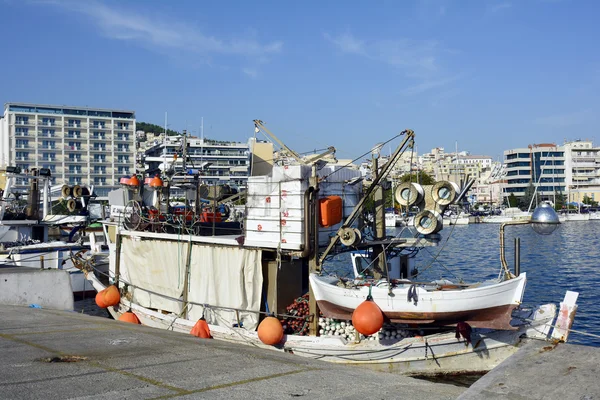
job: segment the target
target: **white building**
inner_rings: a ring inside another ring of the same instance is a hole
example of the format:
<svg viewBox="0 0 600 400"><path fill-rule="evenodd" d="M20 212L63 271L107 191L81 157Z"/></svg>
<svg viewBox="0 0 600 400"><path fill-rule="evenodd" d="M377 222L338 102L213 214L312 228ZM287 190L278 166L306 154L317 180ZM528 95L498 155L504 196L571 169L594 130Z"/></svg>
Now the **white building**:
<svg viewBox="0 0 600 400"><path fill-rule="evenodd" d="M583 202L584 196L596 201L600 201L600 148L593 146L592 140L578 140L564 143L565 155L565 170L566 192L568 202Z"/></svg>
<svg viewBox="0 0 600 400"><path fill-rule="evenodd" d="M503 196L507 197L513 194L517 197L523 197L530 183L537 187L537 193L541 196L542 200L552 200L556 194L566 194L566 181L565 160L568 156L565 152L565 148L554 144L534 144L524 148L519 148L504 151L504 156L506 168L506 185Z"/></svg>
<svg viewBox="0 0 600 400"><path fill-rule="evenodd" d="M198 174L202 184L228 184L240 187L245 187L248 179L250 166L250 143L244 143L214 140L204 138L186 137L185 159L183 155L183 136L169 136L162 142L158 142L146 150L145 163L149 170L163 170L165 165L173 165L178 175L176 179L183 173L192 170L192 174Z"/></svg>
<svg viewBox="0 0 600 400"><path fill-rule="evenodd" d="M15 166L24 170L47 168L51 172L53 184L85 185L94 186L96 194L104 196L117 187L119 178L134 171L135 161L135 113L131 111L18 103L5 103L4 115L0 122L0 167ZM24 189L25 182L16 182Z"/></svg>

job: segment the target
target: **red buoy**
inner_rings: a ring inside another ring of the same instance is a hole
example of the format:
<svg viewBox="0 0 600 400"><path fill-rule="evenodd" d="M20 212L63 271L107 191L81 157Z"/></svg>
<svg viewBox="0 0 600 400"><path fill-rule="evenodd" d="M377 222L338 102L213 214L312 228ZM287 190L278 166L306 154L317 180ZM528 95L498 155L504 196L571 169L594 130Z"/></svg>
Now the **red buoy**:
<svg viewBox="0 0 600 400"><path fill-rule="evenodd" d="M377 332L382 328L384 320L382 311L372 299L370 296L355 309L352 315L352 324L358 332L366 336L372 335Z"/></svg>
<svg viewBox="0 0 600 400"><path fill-rule="evenodd" d="M212 338L208 324L204 318L200 318L189 333L193 335L204 339Z"/></svg>
<svg viewBox="0 0 600 400"><path fill-rule="evenodd" d="M140 324L140 322L138 318L135 314L130 311L123 313L118 319L119 321L131 323L136 324Z"/></svg>
<svg viewBox="0 0 600 400"><path fill-rule="evenodd" d="M283 328L280 321L276 318L271 316L264 319L259 325L257 333L259 338L264 344L269 345L275 345L281 342L283 338Z"/></svg>
<svg viewBox="0 0 600 400"><path fill-rule="evenodd" d="M105 290L101 290L103 291L98 292L95 297L95 301L98 306L98 307L103 308L103 309L108 307L104 299Z"/></svg>
<svg viewBox="0 0 600 400"><path fill-rule="evenodd" d="M114 306L116 306L120 301L120 295L119 291L117 287L113 285L111 285L103 291L104 295L103 300L107 307Z"/></svg>

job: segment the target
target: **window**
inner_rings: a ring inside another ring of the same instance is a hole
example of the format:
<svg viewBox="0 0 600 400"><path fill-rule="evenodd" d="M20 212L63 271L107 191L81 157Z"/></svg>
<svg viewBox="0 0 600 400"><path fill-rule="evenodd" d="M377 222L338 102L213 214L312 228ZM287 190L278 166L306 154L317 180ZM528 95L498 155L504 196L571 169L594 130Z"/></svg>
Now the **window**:
<svg viewBox="0 0 600 400"><path fill-rule="evenodd" d="M105 139L105 134L104 132L96 131L92 133L94 139Z"/></svg>
<svg viewBox="0 0 600 400"><path fill-rule="evenodd" d="M79 177L69 177L69 184L76 185L74 184L80 185L82 181L83 180Z"/></svg>
<svg viewBox="0 0 600 400"><path fill-rule="evenodd" d="M16 128L15 131L16 135L24 136L28 136L28 128Z"/></svg>
<svg viewBox="0 0 600 400"><path fill-rule="evenodd" d="M24 139L17 139L16 142L16 148L27 148L29 147L29 143L28 140Z"/></svg>
<svg viewBox="0 0 600 400"><path fill-rule="evenodd" d="M81 131L77 130L69 130L67 136L69 138L81 138Z"/></svg>
<svg viewBox="0 0 600 400"><path fill-rule="evenodd" d="M55 159L55 153L42 153L42 160L47 161L54 161Z"/></svg>
<svg viewBox="0 0 600 400"><path fill-rule="evenodd" d="M81 160L81 156L78 154L69 154L69 161L78 162L82 161Z"/></svg>
<svg viewBox="0 0 600 400"><path fill-rule="evenodd" d="M42 168L46 168L50 170L52 174L56 172L56 166L52 164L42 164Z"/></svg>
<svg viewBox="0 0 600 400"><path fill-rule="evenodd" d="M53 141L47 140L43 140L42 143L42 148L51 149L55 149L55 142Z"/></svg>
<svg viewBox="0 0 600 400"><path fill-rule="evenodd" d="M55 124L55 118L51 118L45 117L42 120L42 125L49 126L54 126Z"/></svg>
<svg viewBox="0 0 600 400"><path fill-rule="evenodd" d="M70 165L69 168L69 173L72 173L81 174L82 168L81 166L74 165Z"/></svg>
<svg viewBox="0 0 600 400"><path fill-rule="evenodd" d="M106 150L106 145L103 143L94 143L93 145L93 149L97 151L102 151Z"/></svg>
<svg viewBox="0 0 600 400"><path fill-rule="evenodd" d="M68 147L72 150L81 150L81 144L80 142L70 141L68 143Z"/></svg>
<svg viewBox="0 0 600 400"><path fill-rule="evenodd" d="M28 119L30 119L26 116L16 116L16 124L28 124Z"/></svg>
<svg viewBox="0 0 600 400"><path fill-rule="evenodd" d="M127 130L129 127L129 123L127 122L118 122L118 129L123 129Z"/></svg>
<svg viewBox="0 0 600 400"><path fill-rule="evenodd" d="M119 155L118 157L118 161L121 162L129 162L129 156L127 155Z"/></svg>
<svg viewBox="0 0 600 400"><path fill-rule="evenodd" d="M106 183L106 178L102 177L95 177L94 180L94 184L99 185L105 185Z"/></svg>
<svg viewBox="0 0 600 400"><path fill-rule="evenodd" d="M94 166L94 173L101 174L105 174L106 172L106 167L102 166Z"/></svg>
<svg viewBox="0 0 600 400"><path fill-rule="evenodd" d="M94 161L99 162L105 162L106 158L106 155L102 154L95 154L94 157Z"/></svg>
<svg viewBox="0 0 600 400"><path fill-rule="evenodd" d="M72 127L81 127L81 120L75 119L69 119L68 122L67 126Z"/></svg>
<svg viewBox="0 0 600 400"><path fill-rule="evenodd" d="M118 151L128 151L129 149L129 145L127 144L118 144L118 148L117 146Z"/></svg>
<svg viewBox="0 0 600 400"><path fill-rule="evenodd" d="M117 138L120 140L128 140L129 138L129 134L125 133L121 133L123 132L119 133L118 134Z"/></svg>
<svg viewBox="0 0 600 400"><path fill-rule="evenodd" d="M118 167L118 174L129 174L129 167L125 167L122 166Z"/></svg>
<svg viewBox="0 0 600 400"><path fill-rule="evenodd" d="M42 136L45 137L54 137L55 135L55 130L53 129L42 129Z"/></svg>
<svg viewBox="0 0 600 400"><path fill-rule="evenodd" d="M97 128L104 129L105 127L105 122L103 121L93 121L93 128L99 129Z"/></svg>
<svg viewBox="0 0 600 400"><path fill-rule="evenodd" d="M16 160L19 161L23 161L28 160L29 154L28 152L17 151L15 155L16 155Z"/></svg>

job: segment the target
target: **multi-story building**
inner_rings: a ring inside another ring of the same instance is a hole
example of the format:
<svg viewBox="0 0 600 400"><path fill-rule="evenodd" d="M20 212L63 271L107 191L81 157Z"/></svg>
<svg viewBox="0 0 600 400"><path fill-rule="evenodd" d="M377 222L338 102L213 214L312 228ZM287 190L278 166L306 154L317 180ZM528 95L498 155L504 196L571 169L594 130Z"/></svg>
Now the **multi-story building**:
<svg viewBox="0 0 600 400"><path fill-rule="evenodd" d="M593 142L589 140L576 140L578 141L565 142L563 146L565 150L565 168L566 194L568 202L575 202L582 203L585 197L595 201L600 201L600 148L593 146Z"/></svg>
<svg viewBox="0 0 600 400"><path fill-rule="evenodd" d="M506 167L506 186L504 190L504 196L507 197L513 194L517 197L523 197L527 189L532 183L537 189L537 193L541 196L542 200L552 200L556 194L565 194L566 184L565 160L567 156L564 147L553 144L534 144L524 148L519 148L504 151L504 156Z"/></svg>
<svg viewBox="0 0 600 400"><path fill-rule="evenodd" d="M190 170L198 173L202 183L209 184L228 184L240 187L245 187L248 179L250 166L250 143L243 143L222 141L193 137L175 136L168 136L163 142L157 143L147 149L145 153L145 162L149 170L162 170L165 165L173 165L176 172L176 181L184 173ZM184 141L185 143L185 158L184 155Z"/></svg>
<svg viewBox="0 0 600 400"><path fill-rule="evenodd" d="M51 172L53 184L85 185L94 186L95 193L99 196L106 196L108 192L118 187L118 180L122 176L133 172L135 164L135 113L131 111L18 103L5 103L4 116L0 121L0 167L15 166L24 171L36 168L47 168ZM25 189L25 182L17 181L17 188Z"/></svg>

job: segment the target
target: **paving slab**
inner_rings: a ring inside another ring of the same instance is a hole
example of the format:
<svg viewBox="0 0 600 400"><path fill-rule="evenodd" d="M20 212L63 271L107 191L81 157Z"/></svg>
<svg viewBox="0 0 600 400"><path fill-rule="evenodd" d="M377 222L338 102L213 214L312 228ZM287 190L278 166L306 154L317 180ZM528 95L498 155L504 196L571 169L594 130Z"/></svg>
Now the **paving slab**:
<svg viewBox="0 0 600 400"><path fill-rule="evenodd" d="M413 378L313 360L289 354L219 341L200 339L193 336L124 323L108 319L69 312L14 306L1 306L0 311L0 399L167 399L171 398L200 399L287 399L294 398L327 399L454 399L465 391L464 387L421 380Z"/></svg>
<svg viewBox="0 0 600 400"><path fill-rule="evenodd" d="M477 399L496 400L546 399L575 400L600 400L600 348L562 343L555 345L546 342L532 341L469 387L458 399L463 400L473 400Z"/></svg>

